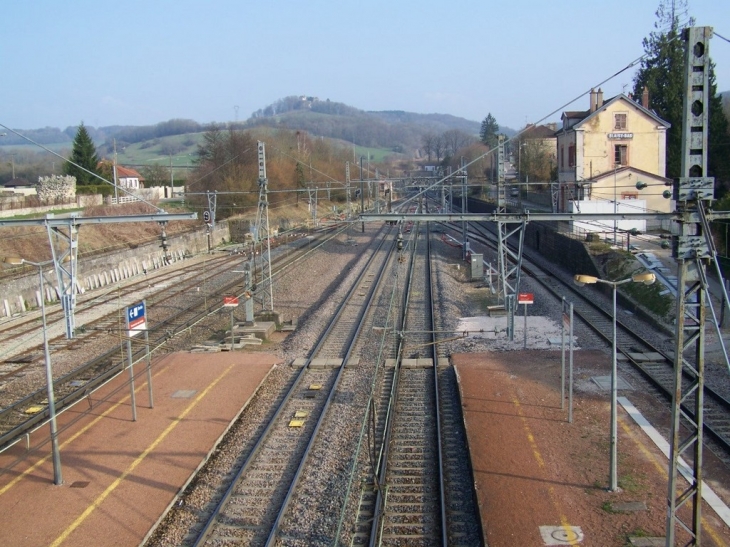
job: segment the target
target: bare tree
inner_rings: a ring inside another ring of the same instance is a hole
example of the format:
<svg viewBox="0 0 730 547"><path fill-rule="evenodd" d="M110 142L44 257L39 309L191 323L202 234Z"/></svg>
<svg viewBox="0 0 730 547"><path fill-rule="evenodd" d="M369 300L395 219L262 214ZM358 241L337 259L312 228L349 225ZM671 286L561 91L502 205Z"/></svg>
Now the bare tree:
<svg viewBox="0 0 730 547"><path fill-rule="evenodd" d="M434 138L433 145L433 153L435 154L437 162L440 162L442 157L446 154L447 150L447 146L442 134Z"/></svg>
<svg viewBox="0 0 730 547"><path fill-rule="evenodd" d="M428 133L422 135L422 145L427 155L428 161L431 162L431 156L434 151L434 144L437 137L434 133Z"/></svg>
<svg viewBox="0 0 730 547"><path fill-rule="evenodd" d="M452 156L456 155L457 151L470 145L475 141L475 138L463 131L458 129L452 129L443 133L442 137L445 143L446 149Z"/></svg>

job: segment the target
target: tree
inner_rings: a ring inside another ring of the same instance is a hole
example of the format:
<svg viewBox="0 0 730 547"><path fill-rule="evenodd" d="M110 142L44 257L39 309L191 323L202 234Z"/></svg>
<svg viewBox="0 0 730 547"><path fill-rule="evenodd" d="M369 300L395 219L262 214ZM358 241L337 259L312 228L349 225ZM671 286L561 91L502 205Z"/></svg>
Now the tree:
<svg viewBox="0 0 730 547"><path fill-rule="evenodd" d="M453 129L444 132L442 136L447 149L451 156L455 156L458 150L466 147L472 144L473 140L472 136L458 129Z"/></svg>
<svg viewBox="0 0 730 547"><path fill-rule="evenodd" d="M684 42L681 37L683 27L681 23L686 7L682 2L663 0L656 12L655 31L642 41L646 55L634 79L634 96L641 97L645 86L649 93L649 107L661 118L669 122L671 126L667 133L666 176L672 179L681 176L683 105L683 96L685 65ZM711 64L709 79L710 83L710 105L708 171L704 176L716 176L716 186L730 179L730 165L727 152L727 119L722 110L722 100L717 94L713 64ZM695 24L693 19L688 19L684 26Z"/></svg>
<svg viewBox="0 0 730 547"><path fill-rule="evenodd" d="M92 185L101 182L98 178L90 173L96 173L99 162L94 144L82 121L78 129L73 144L71 156L67 162L63 165L63 174L76 177L77 186Z"/></svg>
<svg viewBox="0 0 730 547"><path fill-rule="evenodd" d="M435 137L432 143L432 150L436 157L436 161L439 163L446 152L446 144L444 140L443 135L438 135L440 136Z"/></svg>
<svg viewBox="0 0 730 547"><path fill-rule="evenodd" d="M497 123L495 118L489 113L486 118L482 122L480 132L480 141L491 149L495 148L498 144L498 138L499 126Z"/></svg>
<svg viewBox="0 0 730 547"><path fill-rule="evenodd" d="M429 132L422 136L422 145L424 150L427 155L428 160L430 163L432 153L434 153L434 144L437 137L434 133Z"/></svg>
<svg viewBox="0 0 730 547"><path fill-rule="evenodd" d="M171 179L170 172L168 168L160 164L155 163L153 164L147 165L142 168L140 173L145 180L146 187L163 186L168 185Z"/></svg>

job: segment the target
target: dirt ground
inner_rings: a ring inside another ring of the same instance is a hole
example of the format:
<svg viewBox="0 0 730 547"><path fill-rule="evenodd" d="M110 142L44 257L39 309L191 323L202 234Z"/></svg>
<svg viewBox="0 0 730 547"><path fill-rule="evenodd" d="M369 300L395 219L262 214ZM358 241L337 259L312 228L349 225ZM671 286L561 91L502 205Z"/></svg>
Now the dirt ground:
<svg viewBox="0 0 730 547"><path fill-rule="evenodd" d="M668 460L619 404L618 417L618 472L619 492L609 492L610 392L599 388L591 377L610 375L610 355L599 351L575 351L574 367L573 423L568 423L567 387L565 409L561 410L560 391L561 356L559 351L529 351L453 354L451 358L457 370L479 504L486 542L491 547L524 547L548 545L573 545L609 547L630 545L629 537L664 537L666 532ZM730 546L730 530L707 504L703 504L703 525L702 546ZM706 449L703 465L705 480L728 505L730 480L727 468ZM619 397L627 397L652 424L665 426L669 419L650 394L627 389L619 391ZM683 546L689 537L679 535Z"/></svg>

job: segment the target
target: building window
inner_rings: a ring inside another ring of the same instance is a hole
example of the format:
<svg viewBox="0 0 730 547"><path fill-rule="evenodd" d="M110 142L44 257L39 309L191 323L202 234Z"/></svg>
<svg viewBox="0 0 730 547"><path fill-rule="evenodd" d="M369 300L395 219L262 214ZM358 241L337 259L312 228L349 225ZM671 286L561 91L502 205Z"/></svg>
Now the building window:
<svg viewBox="0 0 730 547"><path fill-rule="evenodd" d="M560 150L560 164L561 168L564 168L565 166L564 155L564 147L565 146L561 145Z"/></svg>
<svg viewBox="0 0 730 547"><path fill-rule="evenodd" d="M614 113L614 130L623 131L627 130L627 113Z"/></svg>
<svg viewBox="0 0 730 547"><path fill-rule="evenodd" d="M569 145L568 150L568 159L569 167L574 167L576 163L575 149L575 145Z"/></svg>
<svg viewBox="0 0 730 547"><path fill-rule="evenodd" d="M622 192L621 197L622 200L634 200L638 199L638 193L636 192Z"/></svg>
<svg viewBox="0 0 730 547"><path fill-rule="evenodd" d="M614 145L614 166L624 166L628 165L628 145L620 145L616 144L618 145Z"/></svg>

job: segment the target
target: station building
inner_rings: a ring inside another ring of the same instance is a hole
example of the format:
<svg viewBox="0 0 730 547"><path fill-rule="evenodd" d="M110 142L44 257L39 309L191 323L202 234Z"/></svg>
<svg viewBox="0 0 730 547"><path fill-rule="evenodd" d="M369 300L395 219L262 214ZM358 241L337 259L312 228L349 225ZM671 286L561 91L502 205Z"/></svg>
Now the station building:
<svg viewBox="0 0 730 547"><path fill-rule="evenodd" d="M590 92L590 108L586 111L567 111L562 113L562 127L556 133L559 190L558 199L558 212L581 213L594 213L671 212L675 206L672 201L662 195L672 182L665 177L666 155L666 134L670 124L660 118L648 108L648 92L645 90L640 104L622 93L605 101L601 89ZM642 232L667 229L657 221L638 221L620 220L618 230L625 231L635 228ZM610 226L591 223L575 223L574 228L589 231L613 230L613 221Z"/></svg>

